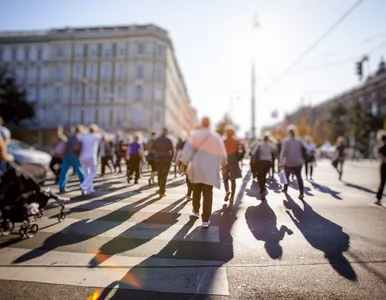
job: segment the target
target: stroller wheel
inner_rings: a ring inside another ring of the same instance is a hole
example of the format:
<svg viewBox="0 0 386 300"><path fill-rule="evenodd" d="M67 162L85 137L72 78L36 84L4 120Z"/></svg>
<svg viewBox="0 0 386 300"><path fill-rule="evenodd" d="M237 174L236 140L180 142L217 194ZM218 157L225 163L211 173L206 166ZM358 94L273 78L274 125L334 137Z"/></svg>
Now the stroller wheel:
<svg viewBox="0 0 386 300"><path fill-rule="evenodd" d="M61 222L65 220L66 216L66 212L64 211L63 211L59 213L58 217L58 221Z"/></svg>
<svg viewBox="0 0 386 300"><path fill-rule="evenodd" d="M32 238L38 231L38 226L37 224L33 224L29 226L25 229L25 234L28 238Z"/></svg>
<svg viewBox="0 0 386 300"><path fill-rule="evenodd" d="M20 226L19 235L23 238L26 234L26 228L22 226L21 228Z"/></svg>

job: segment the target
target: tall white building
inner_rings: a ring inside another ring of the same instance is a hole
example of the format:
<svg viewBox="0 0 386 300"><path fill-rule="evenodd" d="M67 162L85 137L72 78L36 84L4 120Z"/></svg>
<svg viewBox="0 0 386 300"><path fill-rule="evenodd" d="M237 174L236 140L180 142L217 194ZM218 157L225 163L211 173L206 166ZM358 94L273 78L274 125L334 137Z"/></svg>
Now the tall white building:
<svg viewBox="0 0 386 300"><path fill-rule="evenodd" d="M15 76L20 84L26 89L29 101L34 102L36 106L36 119L26 124L29 129L41 132L52 130L60 126L69 128L75 125L96 123L109 132L123 131L128 132L140 131L146 134L154 131L159 132L162 127L168 127L177 135L196 126L196 110L192 108L182 73L178 65L171 39L166 31L154 25L75 28L54 29L45 31L12 31L0 32L0 68L5 68Z"/></svg>

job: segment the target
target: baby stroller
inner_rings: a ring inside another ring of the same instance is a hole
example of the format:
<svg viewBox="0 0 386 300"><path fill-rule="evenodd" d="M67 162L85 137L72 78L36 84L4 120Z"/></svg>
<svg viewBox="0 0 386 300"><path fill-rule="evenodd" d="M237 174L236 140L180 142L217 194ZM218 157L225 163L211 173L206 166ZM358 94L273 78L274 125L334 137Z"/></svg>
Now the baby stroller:
<svg viewBox="0 0 386 300"><path fill-rule="evenodd" d="M30 224L30 217L33 216L35 220L42 217L44 209L50 199L55 199L60 205L61 209L58 217L58 221L63 221L66 216L66 211L63 202L70 200L67 198L63 198L59 196L47 189L43 189L33 177L22 171L20 167L11 162L8 169L1 178L0 187L0 235L7 235L11 233L14 227L14 223L23 223L19 231L20 237L32 237L38 232L38 224Z"/></svg>

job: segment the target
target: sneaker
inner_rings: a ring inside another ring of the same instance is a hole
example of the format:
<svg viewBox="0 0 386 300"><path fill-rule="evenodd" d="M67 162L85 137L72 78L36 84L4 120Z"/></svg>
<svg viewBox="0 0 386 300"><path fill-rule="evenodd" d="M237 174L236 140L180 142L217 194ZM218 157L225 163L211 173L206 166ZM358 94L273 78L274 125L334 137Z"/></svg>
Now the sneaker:
<svg viewBox="0 0 386 300"><path fill-rule="evenodd" d="M300 194L298 198L301 200L305 199L304 198L304 194Z"/></svg>
<svg viewBox="0 0 386 300"><path fill-rule="evenodd" d="M60 194L68 193L67 192L67 191L65 188L64 190L60 190L59 193Z"/></svg>
<svg viewBox="0 0 386 300"><path fill-rule="evenodd" d="M381 206L381 202L382 201L378 200L377 201L373 203L376 205L377 205Z"/></svg>
<svg viewBox="0 0 386 300"><path fill-rule="evenodd" d="M234 202L234 196L231 196L229 200L231 201L229 202Z"/></svg>
<svg viewBox="0 0 386 300"><path fill-rule="evenodd" d="M203 228L208 228L210 225L210 221L204 222L203 220L202 225Z"/></svg>
<svg viewBox="0 0 386 300"><path fill-rule="evenodd" d="M225 194L224 201L227 202L228 201L230 196L230 192L228 190Z"/></svg>
<svg viewBox="0 0 386 300"><path fill-rule="evenodd" d="M148 184L150 187L151 183L151 179L148 179Z"/></svg>
<svg viewBox="0 0 386 300"><path fill-rule="evenodd" d="M285 188L281 190L283 191L282 192L285 194L287 194L287 189Z"/></svg>
<svg viewBox="0 0 386 300"><path fill-rule="evenodd" d="M191 216L198 218L200 217L199 213L197 213L193 210L192 209Z"/></svg>
<svg viewBox="0 0 386 300"><path fill-rule="evenodd" d="M265 194L261 194L261 201L265 201L266 199Z"/></svg>
<svg viewBox="0 0 386 300"><path fill-rule="evenodd" d="M81 187L80 189L83 196L86 195L87 195L87 191L82 189Z"/></svg>

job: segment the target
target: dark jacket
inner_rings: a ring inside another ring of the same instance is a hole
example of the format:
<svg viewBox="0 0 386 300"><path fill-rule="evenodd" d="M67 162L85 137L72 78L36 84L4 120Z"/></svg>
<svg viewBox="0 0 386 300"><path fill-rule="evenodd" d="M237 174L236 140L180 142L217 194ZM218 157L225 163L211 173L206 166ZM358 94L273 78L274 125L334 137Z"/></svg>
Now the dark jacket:
<svg viewBox="0 0 386 300"><path fill-rule="evenodd" d="M160 137L154 140L153 149L155 157L155 162L158 163L170 163L173 159L174 153L174 149L172 141L165 135L161 135Z"/></svg>

